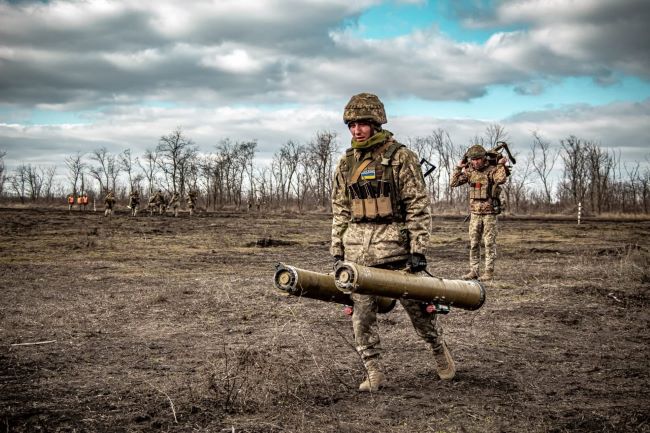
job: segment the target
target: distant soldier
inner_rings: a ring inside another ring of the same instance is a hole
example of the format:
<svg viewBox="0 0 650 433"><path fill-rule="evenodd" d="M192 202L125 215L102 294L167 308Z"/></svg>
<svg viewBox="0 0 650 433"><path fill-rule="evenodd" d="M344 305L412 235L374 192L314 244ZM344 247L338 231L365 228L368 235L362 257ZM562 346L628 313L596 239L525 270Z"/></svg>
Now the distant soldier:
<svg viewBox="0 0 650 433"><path fill-rule="evenodd" d="M500 158L494 166L487 162L487 151L480 145L474 145L467 150L466 157L456 166L451 179L450 186L455 187L465 184L469 184L470 211L471 215L469 226L470 250L469 260L470 264L470 271L461 278L468 279L479 279L484 282L494 279L494 264L496 257L497 215L500 211L499 199L500 185L506 182L509 173L505 165L507 161L505 157ZM485 247L485 272L480 275L480 245L483 240Z"/></svg>
<svg viewBox="0 0 650 433"><path fill-rule="evenodd" d="M173 211L174 217L178 217L178 210L180 206L180 195L178 192L174 192L171 197L169 201L169 207L171 207Z"/></svg>
<svg viewBox="0 0 650 433"><path fill-rule="evenodd" d="M259 212L261 208L261 199L260 197L256 197L256 201L255 203L256 207L256 211Z"/></svg>
<svg viewBox="0 0 650 433"><path fill-rule="evenodd" d="M105 216L111 216L112 214L114 205L116 201L113 190L109 190L107 194L104 199L105 209Z"/></svg>
<svg viewBox="0 0 650 433"><path fill-rule="evenodd" d="M67 196L68 210L71 211L72 207L73 206L75 201L74 194L70 194Z"/></svg>
<svg viewBox="0 0 650 433"><path fill-rule="evenodd" d="M149 198L148 204L148 208L151 214L156 210L157 210L160 215L164 214L166 210L166 201L164 195L160 189L154 195Z"/></svg>
<svg viewBox="0 0 650 433"><path fill-rule="evenodd" d="M140 196L138 190L134 190L130 193L129 198L129 203L128 207L130 208L131 212L131 216L136 217L137 215L138 210L140 202Z"/></svg>
<svg viewBox="0 0 650 433"><path fill-rule="evenodd" d="M77 197L76 202L77 200L78 210L80 211L82 210L83 202L83 198L81 195Z"/></svg>
<svg viewBox="0 0 650 433"><path fill-rule="evenodd" d="M193 215L196 204L198 194L195 190L190 190L188 194L187 201L190 216L192 216Z"/></svg>
<svg viewBox="0 0 650 433"><path fill-rule="evenodd" d="M89 202L89 199L86 193L85 192L82 196L82 200L83 210L85 211L87 206Z"/></svg>

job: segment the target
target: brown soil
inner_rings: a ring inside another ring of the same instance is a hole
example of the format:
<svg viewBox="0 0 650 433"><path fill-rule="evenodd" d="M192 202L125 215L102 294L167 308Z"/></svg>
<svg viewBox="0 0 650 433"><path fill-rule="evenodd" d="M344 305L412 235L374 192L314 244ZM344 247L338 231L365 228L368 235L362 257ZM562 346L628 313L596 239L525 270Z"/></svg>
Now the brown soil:
<svg viewBox="0 0 650 433"><path fill-rule="evenodd" d="M0 208L0 432L135 432L140 431L207 432L486 432L650 431L650 313L650 222L586 222L501 219L497 280L488 285L487 302L478 312L455 309L441 320L459 371L453 382L442 382L437 378L431 353L414 332L401 306L379 318L389 387L371 396L355 391L365 372L354 349L350 320L339 305L279 295L271 285L276 262L327 273L332 266L328 252L330 221L328 215L295 215L216 213L187 217L128 217L125 211L107 219L100 213ZM466 225L459 219L435 218L429 262L432 273L454 279L466 271L467 254Z"/></svg>

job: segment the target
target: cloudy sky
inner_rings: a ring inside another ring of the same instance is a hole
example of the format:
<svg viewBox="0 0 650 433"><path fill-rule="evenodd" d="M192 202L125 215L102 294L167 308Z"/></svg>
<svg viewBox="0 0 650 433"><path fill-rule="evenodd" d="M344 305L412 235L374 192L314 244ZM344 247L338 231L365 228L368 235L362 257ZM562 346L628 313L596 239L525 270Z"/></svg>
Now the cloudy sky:
<svg viewBox="0 0 650 433"><path fill-rule="evenodd" d="M179 127L205 152L212 152L221 139L258 140L258 158L267 160L286 140L305 143L321 130L337 131L344 149L350 136L342 123L342 109L351 95L361 92L375 92L385 103L389 120L388 127L402 142L444 127L455 143L466 144L493 122L506 126L514 150L524 153L530 147L532 130L557 145L559 140L573 134L619 152L623 161L650 163L650 2L646 0L477 0L454 1L398 0L215 0L138 2L125 0L17 1L0 0L0 151L4 150L9 168L19 164L57 165L59 174L65 172L64 158L77 152L89 152L102 146L117 154L128 147L137 155L156 146L160 137Z"/></svg>

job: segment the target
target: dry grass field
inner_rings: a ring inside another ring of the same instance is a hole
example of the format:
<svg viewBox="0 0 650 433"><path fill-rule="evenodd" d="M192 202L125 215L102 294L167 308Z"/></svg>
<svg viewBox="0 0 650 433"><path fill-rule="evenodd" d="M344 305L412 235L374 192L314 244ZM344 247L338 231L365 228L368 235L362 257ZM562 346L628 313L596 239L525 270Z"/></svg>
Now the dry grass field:
<svg viewBox="0 0 650 433"><path fill-rule="evenodd" d="M336 304L279 295L272 285L275 263L282 262L324 273L332 268L328 251L330 224L328 215L204 213L194 217L127 216L126 209L109 219L99 213L59 210L1 208L0 213L0 432L395 432L650 432L650 221L588 221L579 226L573 221L503 218L500 222L497 280L487 285L487 302L478 312L455 309L440 318L459 372L451 383L438 380L430 351L415 334L402 307L380 317L380 325L389 387L370 396L355 391L365 372L354 349L350 320ZM436 218L428 257L432 274L455 279L467 270L467 226L459 218Z"/></svg>

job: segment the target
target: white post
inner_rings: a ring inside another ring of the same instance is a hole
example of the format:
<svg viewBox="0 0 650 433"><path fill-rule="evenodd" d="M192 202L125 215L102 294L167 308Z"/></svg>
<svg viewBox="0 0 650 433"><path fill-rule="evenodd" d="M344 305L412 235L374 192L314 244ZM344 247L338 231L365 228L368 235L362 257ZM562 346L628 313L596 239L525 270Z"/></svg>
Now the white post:
<svg viewBox="0 0 650 433"><path fill-rule="evenodd" d="M578 209L577 224L580 225L581 223L581 215L582 205L580 201L578 204Z"/></svg>
<svg viewBox="0 0 650 433"><path fill-rule="evenodd" d="M96 202L94 197L93 202L93 210L95 213L97 209L96 208Z"/></svg>

